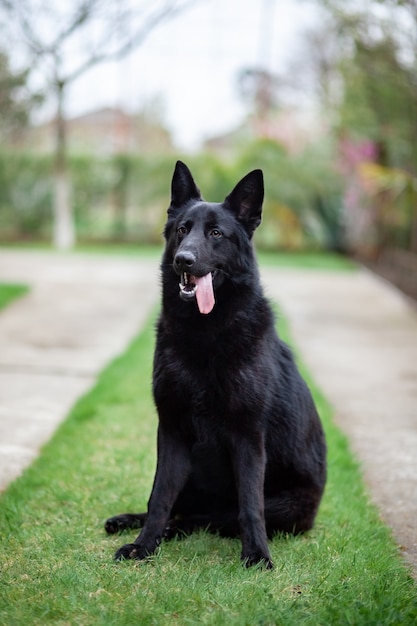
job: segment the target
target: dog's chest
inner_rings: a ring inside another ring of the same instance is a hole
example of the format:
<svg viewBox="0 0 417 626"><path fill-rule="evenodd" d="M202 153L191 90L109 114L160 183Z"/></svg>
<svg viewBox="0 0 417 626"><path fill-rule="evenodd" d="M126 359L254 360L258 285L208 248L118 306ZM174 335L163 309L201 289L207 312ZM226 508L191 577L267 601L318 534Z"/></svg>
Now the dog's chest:
<svg viewBox="0 0 417 626"><path fill-rule="evenodd" d="M186 334L180 339L176 338L156 349L154 375L163 384L167 393L180 395L188 404L192 404L206 410L212 406L218 409L224 405L231 391L231 387L235 387L238 381L240 372L245 366L244 360L240 358L231 342L223 342L215 337L189 338Z"/></svg>
<svg viewBox="0 0 417 626"><path fill-rule="evenodd" d="M214 438L203 442L196 442L192 447L191 452L192 472L194 479L201 488L208 491L215 485L217 493L229 492L234 489L234 482L229 449L226 440L220 438L216 441Z"/></svg>

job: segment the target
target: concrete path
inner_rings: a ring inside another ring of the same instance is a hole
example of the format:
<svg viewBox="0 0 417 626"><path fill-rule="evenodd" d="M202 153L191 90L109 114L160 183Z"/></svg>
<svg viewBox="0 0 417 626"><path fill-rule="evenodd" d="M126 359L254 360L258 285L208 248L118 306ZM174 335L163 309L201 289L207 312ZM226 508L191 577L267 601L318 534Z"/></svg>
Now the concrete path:
<svg viewBox="0 0 417 626"><path fill-rule="evenodd" d="M365 271L340 273L313 270L265 269L262 274L267 294L278 302L290 320L293 336L307 365L334 408L337 422L350 438L353 449L362 463L366 480L373 498L417 574L417 314L399 293ZM158 261L144 261L135 258L26 252L2 250L0 254L0 281L21 282L32 285L31 293L0 313L0 490L5 488L35 457L78 397L92 386L100 370L126 347L158 300L159 282Z"/></svg>
<svg viewBox="0 0 417 626"><path fill-rule="evenodd" d="M127 257L117 258L88 255L61 255L45 252L28 252L0 250L0 281L28 284L32 287L30 293L0 312L0 491L22 472L33 460L77 399L92 387L98 374L109 361L124 350L149 314L152 306L158 301L159 281L158 261L147 261Z"/></svg>
<svg viewBox="0 0 417 626"><path fill-rule="evenodd" d="M388 284L364 270L343 273L315 271L267 270L263 274L264 283L269 296L277 301L290 321L292 333L303 359L320 387L334 408L336 422L348 436L353 450L361 462L366 482L372 497L387 524L391 526L406 558L417 573L417 313L408 300Z"/></svg>

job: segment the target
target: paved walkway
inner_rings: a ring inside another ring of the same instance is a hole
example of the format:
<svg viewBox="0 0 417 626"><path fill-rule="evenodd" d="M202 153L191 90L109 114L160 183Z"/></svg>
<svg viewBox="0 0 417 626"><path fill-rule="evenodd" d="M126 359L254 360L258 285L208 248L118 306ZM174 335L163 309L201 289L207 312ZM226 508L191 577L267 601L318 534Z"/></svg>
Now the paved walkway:
<svg viewBox="0 0 417 626"><path fill-rule="evenodd" d="M304 360L335 409L336 420L349 437L353 448L361 461L372 496L417 574L417 314L397 292L365 271L340 273L312 270L264 269L263 279L268 295L278 301L291 322L292 332ZM32 285L31 293L0 313L0 491L29 465L78 397L91 387L101 369L126 347L159 299L158 262L126 257L105 257L2 250L0 254L0 281L21 282Z"/></svg>
<svg viewBox="0 0 417 626"><path fill-rule="evenodd" d="M403 296L389 285L365 270L354 272L290 271L267 271L263 273L265 286L270 297L278 301L290 321L292 333L304 361L335 410L335 420L350 439L351 446L361 463L370 493L381 512L383 519L391 526L407 560L411 563L417 576L417 312Z"/></svg>
<svg viewBox="0 0 417 626"><path fill-rule="evenodd" d="M0 255L0 282L18 282L31 285L31 293L0 312L0 491L33 461L42 445L46 442L77 399L92 387L98 374L109 361L124 350L150 312L151 307L157 302L159 289L158 262L126 257L113 258L90 255L61 255L45 252L28 252L1 250Z"/></svg>

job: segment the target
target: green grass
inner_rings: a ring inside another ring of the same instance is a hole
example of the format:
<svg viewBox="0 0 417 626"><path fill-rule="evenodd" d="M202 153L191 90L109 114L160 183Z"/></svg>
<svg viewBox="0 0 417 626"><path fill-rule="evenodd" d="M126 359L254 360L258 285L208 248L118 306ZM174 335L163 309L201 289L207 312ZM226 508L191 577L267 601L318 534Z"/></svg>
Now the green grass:
<svg viewBox="0 0 417 626"><path fill-rule="evenodd" d="M270 546L276 568L271 572L244 568L239 564L240 541L224 539L201 532L183 540L163 544L159 552L146 563L130 562L116 563L111 560L116 547L134 538L135 532L121 537L106 537L102 525L106 517L120 512L145 509L154 474L156 418L150 393L151 364L153 347L153 326L152 322L124 354L105 370L93 390L80 400L35 464L0 498L0 623L9 626L32 625L186 625L203 624L231 626L258 625L414 625L417 621L417 590L398 555L398 548L366 497L357 464L351 457L346 439L332 423L331 408L309 378L326 429L329 448L329 481L314 530L302 537L276 537Z"/></svg>
<svg viewBox="0 0 417 626"><path fill-rule="evenodd" d="M288 252L275 252L259 251L257 254L259 262L265 266L282 267L288 267L300 269L318 269L335 271L348 270L353 270L357 268L357 264L347 257L340 254L320 251L314 252L304 252L300 251Z"/></svg>
<svg viewBox="0 0 417 626"><path fill-rule="evenodd" d="M0 310L4 308L8 305L14 300L22 296L27 293L29 289L27 286L19 284L10 284L0 283Z"/></svg>
<svg viewBox="0 0 417 626"><path fill-rule="evenodd" d="M6 242L1 242L1 247L9 250L26 251L39 251L53 254L70 255L79 253L94 254L103 254L113 256L121 255L122 256L143 256L151 258L160 258L162 254L162 237L161 244L157 245L137 243L103 243L99 242L95 243L77 243L75 247L70 250L57 252L50 241L28 241Z"/></svg>
<svg viewBox="0 0 417 626"><path fill-rule="evenodd" d="M316 251L307 252L299 251L285 252L287 251L257 251L257 256L260 263L267 266L282 267L289 267L305 269L344 270L351 270L356 268L357 264L347 257L340 254L330 252ZM76 252L81 252L95 254L99 253L107 254L136 256L137 255L159 259L162 255L162 246L154 245L132 244L107 244L102 245L98 244L94 245L79 244L76 248Z"/></svg>
<svg viewBox="0 0 417 626"><path fill-rule="evenodd" d="M291 267L305 269L344 270L351 270L357 267L356 263L347 257L336 253L320 251L265 251L257 250L258 261L266 266L283 267ZM150 258L160 259L162 254L162 237L160 245L153 245L129 243L100 243L92 244L79 243L74 249L66 254L81 253L132 256L144 256ZM56 252L49 243L17 242L19 243L3 243L1 246L19 250L40 250L52 253Z"/></svg>

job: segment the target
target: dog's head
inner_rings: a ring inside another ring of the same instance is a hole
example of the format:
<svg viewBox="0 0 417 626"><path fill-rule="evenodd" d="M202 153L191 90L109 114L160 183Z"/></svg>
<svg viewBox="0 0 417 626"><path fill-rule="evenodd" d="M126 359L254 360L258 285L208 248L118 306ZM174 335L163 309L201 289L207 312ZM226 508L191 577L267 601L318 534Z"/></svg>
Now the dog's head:
<svg viewBox="0 0 417 626"><path fill-rule="evenodd" d="M165 264L171 265L176 275L180 278L179 295L183 300L192 301L196 299L200 313L207 314L213 309L215 302L214 292L227 280L237 283L242 280L242 275L248 271L248 260L252 258L252 250L251 241L253 233L261 221L262 206L264 191L262 170L255 170L246 175L235 187L222 203L213 203L204 201L188 167L178 160L173 176L171 190L171 203L168 209L168 218L164 233L166 240Z"/></svg>

